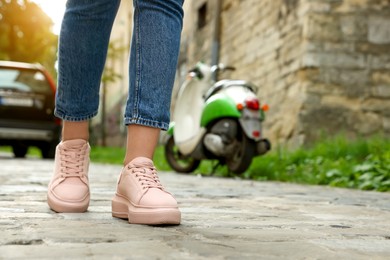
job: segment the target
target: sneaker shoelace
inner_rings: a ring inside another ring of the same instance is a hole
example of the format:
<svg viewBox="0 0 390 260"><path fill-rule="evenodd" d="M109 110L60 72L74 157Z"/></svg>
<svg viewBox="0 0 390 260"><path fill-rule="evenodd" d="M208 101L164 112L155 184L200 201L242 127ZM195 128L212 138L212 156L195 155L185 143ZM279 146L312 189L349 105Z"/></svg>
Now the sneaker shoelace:
<svg viewBox="0 0 390 260"><path fill-rule="evenodd" d="M141 185L143 189L153 188L157 188L163 190L165 190L164 189L158 177L157 172L155 167L140 167L134 166L128 169L133 169L132 173L136 175L135 176L138 181Z"/></svg>
<svg viewBox="0 0 390 260"><path fill-rule="evenodd" d="M81 147L73 147L71 148L65 148L60 151L61 161L61 169L62 177L66 178L67 177L83 177L84 155L83 151L82 151Z"/></svg>

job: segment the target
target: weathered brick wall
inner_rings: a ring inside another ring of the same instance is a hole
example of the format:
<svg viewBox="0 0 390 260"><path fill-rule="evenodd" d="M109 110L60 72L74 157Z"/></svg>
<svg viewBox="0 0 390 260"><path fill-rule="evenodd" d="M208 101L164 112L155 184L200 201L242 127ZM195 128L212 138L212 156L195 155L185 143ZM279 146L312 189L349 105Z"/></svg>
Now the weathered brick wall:
<svg viewBox="0 0 390 260"><path fill-rule="evenodd" d="M273 0L258 1L254 0L239 1L227 0L223 4L221 47L221 61L236 66L237 70L230 77L248 79L260 87L258 94L261 100L268 103L271 107L265 127L266 133L274 142L294 138L299 140L299 133L297 129L298 119L297 115L301 110L304 94L303 86L298 78L297 71L300 66L300 58L303 54L303 47L302 34L304 22L304 15L299 1Z"/></svg>
<svg viewBox="0 0 390 260"><path fill-rule="evenodd" d="M219 76L250 80L259 86L259 98L271 106L265 126L265 134L275 142L285 143L296 146L317 138L324 133L332 134L337 132L344 131L353 136L374 134L380 132L390 133L390 0L224 0L222 7L220 43L220 62L235 66L237 71ZM189 1L186 5L186 15L185 28L183 32L185 61L190 66L201 60L210 63L211 47L211 37L213 30L215 1L208 1L207 26L199 30L196 28L198 7L205 1Z"/></svg>
<svg viewBox="0 0 390 260"><path fill-rule="evenodd" d="M310 140L317 137L323 129L332 134L341 130L351 135L369 135L381 132L390 133L390 0L351 0L347 1L335 0L306 0L308 8L303 38L305 42L305 53L302 59L302 74L307 85L306 98L304 108L300 114L301 128L305 130L315 126L319 131L305 131L306 138Z"/></svg>

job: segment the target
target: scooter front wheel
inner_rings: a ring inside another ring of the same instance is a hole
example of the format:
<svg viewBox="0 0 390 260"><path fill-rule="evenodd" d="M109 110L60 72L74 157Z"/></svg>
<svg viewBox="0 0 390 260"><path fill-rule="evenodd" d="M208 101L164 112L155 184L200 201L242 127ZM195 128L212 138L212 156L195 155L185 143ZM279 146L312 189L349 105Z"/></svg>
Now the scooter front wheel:
<svg viewBox="0 0 390 260"><path fill-rule="evenodd" d="M175 145L173 136L171 136L165 146L165 156L167 161L171 168L178 172L183 173L189 173L194 171L199 165L201 160L197 160L188 156L184 156L179 150L177 146Z"/></svg>

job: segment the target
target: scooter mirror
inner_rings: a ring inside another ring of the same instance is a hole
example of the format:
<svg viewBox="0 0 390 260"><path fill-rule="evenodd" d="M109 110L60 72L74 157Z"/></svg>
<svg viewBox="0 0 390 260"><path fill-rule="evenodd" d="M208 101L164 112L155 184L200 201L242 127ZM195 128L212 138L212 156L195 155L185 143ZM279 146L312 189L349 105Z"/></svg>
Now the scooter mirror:
<svg viewBox="0 0 390 260"><path fill-rule="evenodd" d="M226 66L222 63L217 64L219 65L214 65L211 67L211 71L214 72L218 70L223 71L232 70L232 71L236 70L236 68L232 66Z"/></svg>
<svg viewBox="0 0 390 260"><path fill-rule="evenodd" d="M220 65L222 64L218 65L215 65L211 66L210 71L211 69L212 74L213 73L216 71L221 69Z"/></svg>
<svg viewBox="0 0 390 260"><path fill-rule="evenodd" d="M225 70L229 70L234 71L237 69L235 67L231 66L227 66L223 69Z"/></svg>
<svg viewBox="0 0 390 260"><path fill-rule="evenodd" d="M197 76L198 75L194 72L189 72L188 75L189 78L193 78Z"/></svg>
<svg viewBox="0 0 390 260"><path fill-rule="evenodd" d="M200 70L199 68L195 67L195 68L189 71L188 76L194 78L194 77L198 77L199 79L203 79L204 75L203 74Z"/></svg>

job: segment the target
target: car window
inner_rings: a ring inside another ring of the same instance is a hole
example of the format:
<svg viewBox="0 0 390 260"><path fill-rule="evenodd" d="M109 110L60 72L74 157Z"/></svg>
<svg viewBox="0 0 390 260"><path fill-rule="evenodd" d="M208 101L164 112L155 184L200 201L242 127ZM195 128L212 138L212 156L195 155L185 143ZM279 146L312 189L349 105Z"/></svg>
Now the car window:
<svg viewBox="0 0 390 260"><path fill-rule="evenodd" d="M43 93L47 94L52 92L49 84L46 79L43 73L37 70L27 69L0 68L0 90L7 90L25 92Z"/></svg>

